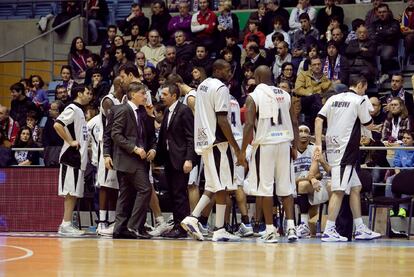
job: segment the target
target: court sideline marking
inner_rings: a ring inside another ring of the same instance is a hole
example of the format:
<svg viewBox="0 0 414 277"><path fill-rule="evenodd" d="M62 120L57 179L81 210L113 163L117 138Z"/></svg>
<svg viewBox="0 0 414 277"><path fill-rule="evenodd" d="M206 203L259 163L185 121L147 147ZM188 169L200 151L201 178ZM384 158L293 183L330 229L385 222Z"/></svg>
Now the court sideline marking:
<svg viewBox="0 0 414 277"><path fill-rule="evenodd" d="M29 249L17 246L9 245L0 245L0 247L8 247L13 248L26 252L26 254L22 256L10 258L8 259L0 259L0 263L7 262L24 259L33 256L33 251Z"/></svg>

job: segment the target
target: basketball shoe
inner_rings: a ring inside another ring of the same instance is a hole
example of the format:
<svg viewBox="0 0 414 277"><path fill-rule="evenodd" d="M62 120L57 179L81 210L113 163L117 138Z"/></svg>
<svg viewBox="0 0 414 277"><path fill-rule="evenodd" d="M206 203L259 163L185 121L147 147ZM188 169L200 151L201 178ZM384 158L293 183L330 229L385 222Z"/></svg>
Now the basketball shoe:
<svg viewBox="0 0 414 277"><path fill-rule="evenodd" d="M213 233L212 241L217 242L236 242L240 241L240 237L232 234L227 231L226 230L223 226L222 228L215 230Z"/></svg>
<svg viewBox="0 0 414 277"><path fill-rule="evenodd" d="M198 219L192 216L188 216L184 218L181 223L182 228L192 237L197 240L203 241L204 239L204 237L200 230L198 226Z"/></svg>
<svg viewBox="0 0 414 277"><path fill-rule="evenodd" d="M62 224L59 226L58 233L59 234L63 236L80 236L85 234L85 232L81 230L80 230L72 225L73 224L65 225Z"/></svg>
<svg viewBox="0 0 414 277"><path fill-rule="evenodd" d="M200 231L204 237L210 236L212 235L212 231L211 233L210 228L208 224L204 225L200 222L198 222L198 226Z"/></svg>
<svg viewBox="0 0 414 277"><path fill-rule="evenodd" d="M367 226L363 225L363 226L355 230L354 237L357 240L369 240L376 239L381 237L381 234L370 230Z"/></svg>
<svg viewBox="0 0 414 277"><path fill-rule="evenodd" d="M297 227L297 236L300 238L310 238L311 235L309 226L307 224L303 223L302 223L298 226Z"/></svg>
<svg viewBox="0 0 414 277"><path fill-rule="evenodd" d="M287 231L287 237L289 242L294 242L298 240L298 237L296 232L296 228L289 228Z"/></svg>
<svg viewBox="0 0 414 277"><path fill-rule="evenodd" d="M249 223L247 224L241 223L238 229L235 233L235 235L242 237L248 237L253 235L253 228L251 224Z"/></svg>
<svg viewBox="0 0 414 277"><path fill-rule="evenodd" d="M270 232L266 232L261 236L258 239L257 237L257 242L268 243L277 243L278 241L278 235L277 231L275 227L273 227L273 228Z"/></svg>
<svg viewBox="0 0 414 277"><path fill-rule="evenodd" d="M329 229L325 229L324 233L322 234L321 241L326 242L347 242L348 240L347 238L338 234L335 228L331 228Z"/></svg>
<svg viewBox="0 0 414 277"><path fill-rule="evenodd" d="M173 227L174 226L169 224L166 222L159 222L161 223L156 223L155 229L149 232L148 232L151 236L156 237L160 236L165 233L170 231Z"/></svg>

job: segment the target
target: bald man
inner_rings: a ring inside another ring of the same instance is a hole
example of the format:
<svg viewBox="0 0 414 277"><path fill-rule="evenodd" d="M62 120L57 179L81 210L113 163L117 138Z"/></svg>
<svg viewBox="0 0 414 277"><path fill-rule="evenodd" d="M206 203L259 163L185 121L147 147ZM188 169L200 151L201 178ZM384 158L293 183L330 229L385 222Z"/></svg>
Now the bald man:
<svg viewBox="0 0 414 277"><path fill-rule="evenodd" d="M285 91L274 86L271 80L272 76L269 66L259 66L254 74L257 86L253 92L246 99L247 112L243 135L242 149L239 158L240 163L246 165L246 148L251 141L253 148L249 166L250 171L246 191L250 194L263 198L263 211L266 227L266 233L258 240L267 243L277 243L277 232L273 222L273 186L276 182L276 195L281 196L287 219L287 239L292 242L297 240L297 236L294 221L293 196L296 192L293 173L292 160L295 159L298 134L297 120L293 115L290 95ZM255 131L253 136L253 128ZM291 150L292 141L293 145Z"/></svg>

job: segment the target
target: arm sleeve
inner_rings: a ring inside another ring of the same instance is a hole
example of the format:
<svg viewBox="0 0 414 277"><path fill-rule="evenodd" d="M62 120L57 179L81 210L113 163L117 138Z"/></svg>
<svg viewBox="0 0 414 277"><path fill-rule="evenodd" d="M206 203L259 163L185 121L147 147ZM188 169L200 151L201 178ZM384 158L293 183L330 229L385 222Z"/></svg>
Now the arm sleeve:
<svg viewBox="0 0 414 277"><path fill-rule="evenodd" d="M360 120L362 125L367 125L372 122L372 119L370 114L369 113L369 107L367 98L363 98L359 105L358 106L358 117Z"/></svg>
<svg viewBox="0 0 414 277"><path fill-rule="evenodd" d="M74 108L68 107L58 116L56 121L63 125L64 126L66 126L74 122L74 115L75 113L73 109Z"/></svg>
<svg viewBox="0 0 414 277"><path fill-rule="evenodd" d="M230 96L228 88L224 85L223 84L217 91L217 95L215 95L214 100L214 109L216 113L219 112L228 112L230 100Z"/></svg>
<svg viewBox="0 0 414 277"><path fill-rule="evenodd" d="M203 31L205 28L204 26L199 24L197 17L197 14L199 13L196 13L192 15L191 24L191 32L196 33Z"/></svg>

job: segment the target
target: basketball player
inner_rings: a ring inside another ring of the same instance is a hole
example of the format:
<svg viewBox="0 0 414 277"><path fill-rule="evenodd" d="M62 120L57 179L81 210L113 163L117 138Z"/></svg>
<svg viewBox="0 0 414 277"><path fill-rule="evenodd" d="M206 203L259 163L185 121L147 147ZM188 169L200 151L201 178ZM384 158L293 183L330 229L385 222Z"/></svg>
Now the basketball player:
<svg viewBox="0 0 414 277"><path fill-rule="evenodd" d="M349 86L350 90L333 96L328 99L323 107L319 112L315 122L315 134L316 138L315 149L315 159L321 155L322 135L323 122L327 121L327 129L325 138L326 142L326 150L328 162L331 167L332 184L331 185L332 194L329 201L328 214L328 218L324 232L321 241L334 242L347 241L347 238L338 234L335 224L342 202L344 194L350 194L350 205L356 228L354 235L355 239L360 240L369 240L378 238L382 235L372 231L363 223L361 215L361 207L360 198L361 184L355 168L359 157L359 149L361 133L361 124L370 130L374 128L373 122L369 113L370 101L364 95L367 88L367 80L363 77L353 77L350 81Z"/></svg>
<svg viewBox="0 0 414 277"><path fill-rule="evenodd" d="M74 236L81 235L85 233L72 225L72 215L77 199L83 197L84 189L84 173L88 160L87 147L88 149L88 128L82 108L92 100L92 92L88 90L85 86L80 85L72 88L72 93L73 103L69 104L58 117L54 125L57 134L65 141L60 154L60 164L58 195L64 196L64 214L63 221L59 227L58 234L66 236Z"/></svg>
<svg viewBox="0 0 414 277"><path fill-rule="evenodd" d="M224 227L224 219L226 207L226 189L230 188L233 184L233 164L230 145L234 150L237 157L240 151L238 144L234 138L227 116L229 111L230 99L229 89L224 85L231 77L231 69L230 64L223 60L219 59L213 63L213 77L205 79L199 86L196 93L197 97L195 112L195 150L201 157L203 161L206 181L205 186L205 191L190 216L186 217L181 223L182 227L194 238L198 240L203 240L204 238L198 227L198 218L204 208L208 205L214 193L216 196L216 208L215 229L212 240L215 241L237 241L241 238L231 234L226 231Z"/></svg>
<svg viewBox="0 0 414 277"><path fill-rule="evenodd" d="M121 86L121 77L117 76L114 80L114 93L110 93L103 97L100 104L100 112L98 115L100 119L101 131L99 134L98 147L98 160L97 183L99 187L99 221L97 229L98 234L103 235L102 230L106 228L115 221L115 213L119 187L116 171L111 167L107 168L105 166L105 160L103 148L103 136L108 124L108 117L112 107L120 104L127 99L126 98ZM108 155L107 158L112 159Z"/></svg>
<svg viewBox="0 0 414 277"><path fill-rule="evenodd" d="M265 233L257 240L267 243L277 243L277 232L273 222L273 187L276 183L276 195L282 197L283 206L285 210L287 222L287 236L289 241L296 241L297 237L294 221L293 196L296 192L293 176L293 168L291 164L296 154L297 124L296 119L292 115L291 97L288 93L272 85L272 74L270 68L266 66L259 66L255 71L256 88L246 99L247 114L244 129L242 147L238 162L245 164L247 146L252 141L253 150L249 168L247 193L263 198L263 211L266 227ZM256 132L253 137L253 128Z"/></svg>

